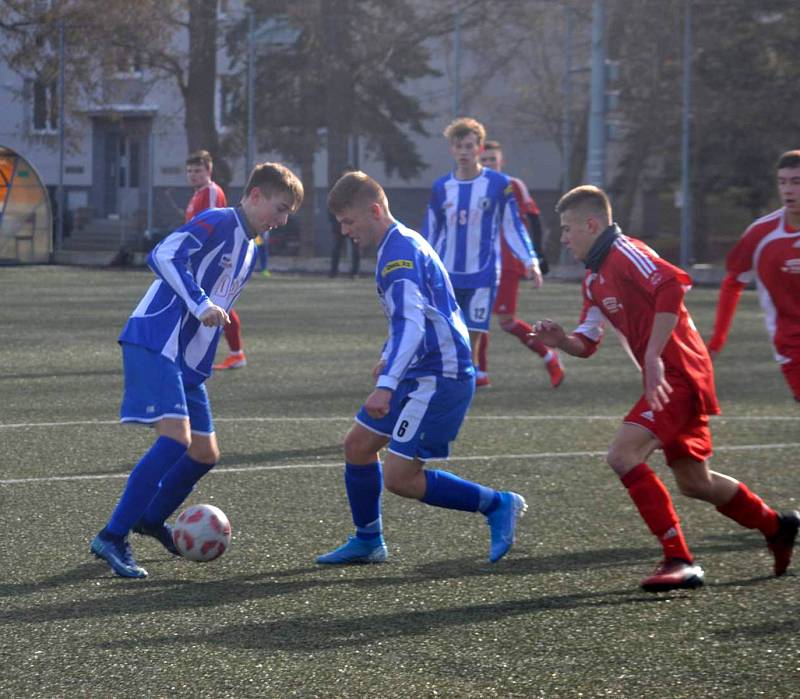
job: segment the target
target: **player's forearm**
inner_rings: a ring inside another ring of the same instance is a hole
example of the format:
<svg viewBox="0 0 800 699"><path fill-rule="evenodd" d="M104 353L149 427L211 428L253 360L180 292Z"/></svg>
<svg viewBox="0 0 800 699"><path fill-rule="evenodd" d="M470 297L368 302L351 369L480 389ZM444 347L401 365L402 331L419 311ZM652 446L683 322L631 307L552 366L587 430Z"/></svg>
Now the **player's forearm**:
<svg viewBox="0 0 800 699"><path fill-rule="evenodd" d="M678 321L678 316L673 313L658 312L655 315L649 341L645 351L645 358L651 358L660 357Z"/></svg>
<svg viewBox="0 0 800 699"><path fill-rule="evenodd" d="M728 334L745 284L741 282L732 274L728 274L721 284L718 304L712 337L708 344L709 350L716 352L721 351L726 343Z"/></svg>
<svg viewBox="0 0 800 699"><path fill-rule="evenodd" d="M150 253L148 261L149 265L155 274L174 291L177 296L185 303L187 308L195 317L199 317L211 304L208 295L197 283L194 277L188 270L188 256L182 246L172 253L167 246L159 245Z"/></svg>
<svg viewBox="0 0 800 699"><path fill-rule="evenodd" d="M424 336L424 330L415 319L401 318L393 319L391 334L382 357L385 363L376 383L376 387L394 390L405 374L415 356Z"/></svg>
<svg viewBox="0 0 800 699"><path fill-rule="evenodd" d="M581 358L587 358L594 353L594 347L589 345L581 336L574 334L567 334L554 347L570 355Z"/></svg>

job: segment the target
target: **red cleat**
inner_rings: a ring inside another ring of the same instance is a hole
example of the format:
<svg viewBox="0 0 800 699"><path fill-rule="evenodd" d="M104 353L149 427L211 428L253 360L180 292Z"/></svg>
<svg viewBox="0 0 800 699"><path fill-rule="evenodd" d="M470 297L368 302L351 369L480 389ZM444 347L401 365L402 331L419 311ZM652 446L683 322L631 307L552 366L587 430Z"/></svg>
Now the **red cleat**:
<svg viewBox="0 0 800 699"><path fill-rule="evenodd" d="M640 584L643 590L650 592L658 592L676 589L695 589L703 585L704 573L701 567L680 559L666 559L659 563L651 575L643 579Z"/></svg>
<svg viewBox="0 0 800 699"><path fill-rule="evenodd" d="M774 557L774 576L782 576L787 570L791 561L793 550L800 525L800 512L796 510L779 514L779 530L774 536L767 539L767 544Z"/></svg>
<svg viewBox="0 0 800 699"><path fill-rule="evenodd" d="M241 368L246 366L247 362L246 358L243 352L241 353L231 354L221 363L213 365L213 370L221 370Z"/></svg>
<svg viewBox="0 0 800 699"><path fill-rule="evenodd" d="M565 375L559 359L558 355L554 353L552 358L546 362L546 368L550 377L551 386L554 388L558 388L563 381Z"/></svg>
<svg viewBox="0 0 800 699"><path fill-rule="evenodd" d="M483 375L476 377L476 387L490 387L491 383L487 374L483 374Z"/></svg>

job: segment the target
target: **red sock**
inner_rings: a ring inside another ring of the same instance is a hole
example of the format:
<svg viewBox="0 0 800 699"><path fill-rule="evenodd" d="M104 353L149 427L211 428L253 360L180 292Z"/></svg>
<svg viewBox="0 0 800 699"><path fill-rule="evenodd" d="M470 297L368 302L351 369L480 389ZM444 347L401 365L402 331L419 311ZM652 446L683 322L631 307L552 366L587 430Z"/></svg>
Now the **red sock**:
<svg viewBox="0 0 800 699"><path fill-rule="evenodd" d="M716 508L721 514L730 518L742 526L749 529L757 529L769 539L777 533L779 526L779 518L777 512L766 505L762 499L747 488L743 483L739 483L739 488L729 502Z"/></svg>
<svg viewBox="0 0 800 699"><path fill-rule="evenodd" d="M659 540L663 548L665 558L679 558L691 563L693 559L681 530L678 518L673 506L669 493L662 482L646 463L641 463L623 476L621 480L648 527Z"/></svg>
<svg viewBox="0 0 800 699"><path fill-rule="evenodd" d="M229 313L230 323L224 327L224 331L225 337L230 349L231 353L236 353L241 352L242 348L241 329L240 320L238 315L234 309Z"/></svg>
<svg viewBox="0 0 800 699"><path fill-rule="evenodd" d="M514 317L512 320L501 324L502 329L515 336L525 345L540 356L543 357L547 354L548 350L547 346L537 339L528 337L529 334L533 332L532 326L525 322Z"/></svg>
<svg viewBox="0 0 800 699"><path fill-rule="evenodd" d="M481 333L478 342L478 369L483 372L488 372L488 356L489 334L488 332L486 333Z"/></svg>

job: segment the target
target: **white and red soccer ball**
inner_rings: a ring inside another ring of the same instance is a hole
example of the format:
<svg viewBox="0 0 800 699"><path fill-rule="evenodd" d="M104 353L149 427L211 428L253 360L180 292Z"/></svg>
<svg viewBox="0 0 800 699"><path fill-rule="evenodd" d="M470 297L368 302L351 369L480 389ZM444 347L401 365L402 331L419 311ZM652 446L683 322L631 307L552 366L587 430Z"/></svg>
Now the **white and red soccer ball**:
<svg viewBox="0 0 800 699"><path fill-rule="evenodd" d="M216 506L205 504L199 504L187 508L180 513L173 527L173 540L178 550L183 557L193 561L205 562L213 560L221 556L229 546L231 541L231 525L225 513Z"/></svg>

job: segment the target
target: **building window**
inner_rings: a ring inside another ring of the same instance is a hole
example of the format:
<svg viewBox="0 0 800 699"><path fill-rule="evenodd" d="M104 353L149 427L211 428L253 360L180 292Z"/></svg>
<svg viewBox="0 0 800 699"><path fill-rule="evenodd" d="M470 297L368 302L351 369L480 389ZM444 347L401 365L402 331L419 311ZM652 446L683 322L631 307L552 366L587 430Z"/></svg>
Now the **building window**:
<svg viewBox="0 0 800 699"><path fill-rule="evenodd" d="M32 90L32 101L33 105L32 116L32 126L34 132L55 132L58 128L58 91L56 81L46 81L37 78L33 83Z"/></svg>
<svg viewBox="0 0 800 699"><path fill-rule="evenodd" d="M142 73L144 61L141 52L127 48L119 48L116 52L115 58L116 70L118 76L133 77L140 77Z"/></svg>

